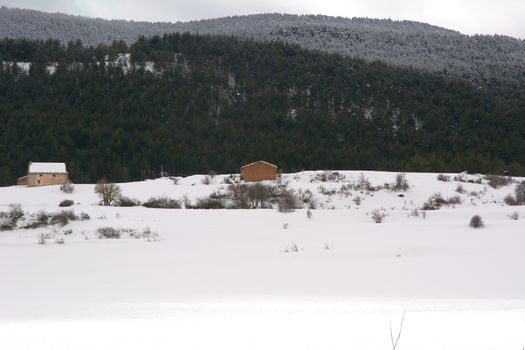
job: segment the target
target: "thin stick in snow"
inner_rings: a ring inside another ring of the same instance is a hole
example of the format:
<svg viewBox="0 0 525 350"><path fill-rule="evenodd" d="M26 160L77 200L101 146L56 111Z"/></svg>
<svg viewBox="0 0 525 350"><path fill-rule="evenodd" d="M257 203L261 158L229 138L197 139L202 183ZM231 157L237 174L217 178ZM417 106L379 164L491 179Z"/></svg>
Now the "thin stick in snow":
<svg viewBox="0 0 525 350"><path fill-rule="evenodd" d="M392 350L395 350L397 346L401 335L405 316L406 312L406 308L403 312L403 315L401 320L398 334L396 340L394 341L392 326L392 322L390 320L390 333L392 348Z"/></svg>

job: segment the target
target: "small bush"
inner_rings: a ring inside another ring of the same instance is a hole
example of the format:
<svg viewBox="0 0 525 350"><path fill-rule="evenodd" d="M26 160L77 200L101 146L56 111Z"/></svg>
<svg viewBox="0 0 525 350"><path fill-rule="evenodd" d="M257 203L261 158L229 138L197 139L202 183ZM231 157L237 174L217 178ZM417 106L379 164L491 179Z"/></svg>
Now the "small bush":
<svg viewBox="0 0 525 350"><path fill-rule="evenodd" d="M484 226L484 224L482 218L478 215L476 215L472 217L469 224L471 228L480 228Z"/></svg>
<svg viewBox="0 0 525 350"><path fill-rule="evenodd" d="M60 190L65 193L70 194L74 192L75 187L72 183L68 183L60 186Z"/></svg>
<svg viewBox="0 0 525 350"><path fill-rule="evenodd" d="M318 173L310 177L310 182L342 182L346 181L346 176L336 171L324 171L320 173Z"/></svg>
<svg viewBox="0 0 525 350"><path fill-rule="evenodd" d="M509 194L504 198L504 202L508 205L510 206L514 206L519 205L518 201L513 196Z"/></svg>
<svg viewBox="0 0 525 350"><path fill-rule="evenodd" d="M284 252L289 253L294 253L299 252L299 250L297 244L293 243L289 247L284 250Z"/></svg>
<svg viewBox="0 0 525 350"><path fill-rule="evenodd" d="M310 219L312 218L312 211L309 209L307 209L306 214L307 218Z"/></svg>
<svg viewBox="0 0 525 350"><path fill-rule="evenodd" d="M16 224L18 221L24 218L25 214L23 210L21 205L17 204L13 204L9 205L8 217Z"/></svg>
<svg viewBox="0 0 525 350"><path fill-rule="evenodd" d="M382 223L384 220L388 215L386 212L386 210L382 208L378 209L376 209L371 212L372 215L371 216L372 220L376 223Z"/></svg>
<svg viewBox="0 0 525 350"><path fill-rule="evenodd" d="M221 198L217 198L207 197L208 198L203 198L197 199L196 204L191 208L196 209L223 209L226 207L222 199Z"/></svg>
<svg viewBox="0 0 525 350"><path fill-rule="evenodd" d="M138 239L144 239L149 242L155 242L159 240L160 238L159 234L157 232L153 231L148 227L147 227L142 230L143 231L130 230L129 234L131 238Z"/></svg>
<svg viewBox="0 0 525 350"><path fill-rule="evenodd" d="M466 192L462 184L460 183L459 182L455 190L457 193L464 194Z"/></svg>
<svg viewBox="0 0 525 350"><path fill-rule="evenodd" d="M363 173L361 173L354 186L355 189L358 190L365 190L370 191L374 190L374 189L370 182L368 178L367 179Z"/></svg>
<svg viewBox="0 0 525 350"><path fill-rule="evenodd" d="M89 220L90 218L90 217L87 213L83 212L82 213L81 211L80 218L82 221Z"/></svg>
<svg viewBox="0 0 525 350"><path fill-rule="evenodd" d="M140 206L141 204L141 202L137 199L124 196L120 196L116 202L116 206L123 207L131 207Z"/></svg>
<svg viewBox="0 0 525 350"><path fill-rule="evenodd" d="M180 201L166 197L157 197L155 198L151 198L143 204L144 207L149 208L171 209L180 209L181 205Z"/></svg>
<svg viewBox="0 0 525 350"><path fill-rule="evenodd" d="M519 212L516 211L512 213L507 216L512 220L516 220L515 221L519 220Z"/></svg>
<svg viewBox="0 0 525 350"><path fill-rule="evenodd" d="M515 188L515 194L516 202L521 205L525 203L525 181L521 181L523 182L518 183Z"/></svg>
<svg viewBox="0 0 525 350"><path fill-rule="evenodd" d="M63 237L57 237L55 241L56 244L61 245L65 244L65 238Z"/></svg>
<svg viewBox="0 0 525 350"><path fill-rule="evenodd" d="M24 218L25 214L20 204L10 204L8 212L0 212L0 231L13 230L17 228L18 222Z"/></svg>
<svg viewBox="0 0 525 350"><path fill-rule="evenodd" d="M205 185L210 185L212 181L212 178L208 175L204 177L201 181L202 184Z"/></svg>
<svg viewBox="0 0 525 350"><path fill-rule="evenodd" d="M30 216L31 218L29 222L23 227L26 229L32 229L42 227L49 225L49 219L51 218L51 214L50 214L43 210L42 210L37 213Z"/></svg>
<svg viewBox="0 0 525 350"><path fill-rule="evenodd" d="M497 189L501 187L507 186L513 182L512 178L508 176L493 175L489 175L485 177L488 181L489 186L490 186L495 189Z"/></svg>
<svg viewBox="0 0 525 350"><path fill-rule="evenodd" d="M65 200L64 200L59 203L59 207L69 207L73 205L74 204L73 200L67 199Z"/></svg>
<svg viewBox="0 0 525 350"><path fill-rule="evenodd" d="M423 205L422 209L425 210L436 210L440 209L443 205L452 205L461 204L462 202L461 197L457 196L454 196L447 199L444 199L440 193L436 193L430 197Z"/></svg>
<svg viewBox="0 0 525 350"><path fill-rule="evenodd" d="M392 191L406 191L408 190L410 186L407 179L406 178L406 174L402 173L400 173L396 175L395 181L390 187Z"/></svg>
<svg viewBox="0 0 525 350"><path fill-rule="evenodd" d="M120 239L122 230L111 227L102 227L97 229L97 234L99 239Z"/></svg>
<svg viewBox="0 0 525 350"><path fill-rule="evenodd" d="M462 202L461 197L457 196L453 196L447 199L445 204L448 205L454 205L461 204Z"/></svg>
<svg viewBox="0 0 525 350"><path fill-rule="evenodd" d="M437 177L438 182L439 181L448 182L450 181L450 176L445 175L443 174L439 174Z"/></svg>
<svg viewBox="0 0 525 350"><path fill-rule="evenodd" d="M297 197L294 191L290 190L284 190L280 195L279 199L278 200L278 211L280 212L287 213L292 212L296 209L300 208L301 206Z"/></svg>
<svg viewBox="0 0 525 350"><path fill-rule="evenodd" d="M57 224L61 226L65 226L70 222L68 221L73 221L78 220L78 218L75 214L73 210L63 210L63 211L53 214L51 217L50 223L54 225Z"/></svg>
<svg viewBox="0 0 525 350"><path fill-rule="evenodd" d="M276 189L272 186L266 185L261 183L257 183L252 185L244 184L235 184L229 186L227 196L230 198L231 202L230 208L235 209L247 209L266 208L271 207L271 202L276 198Z"/></svg>

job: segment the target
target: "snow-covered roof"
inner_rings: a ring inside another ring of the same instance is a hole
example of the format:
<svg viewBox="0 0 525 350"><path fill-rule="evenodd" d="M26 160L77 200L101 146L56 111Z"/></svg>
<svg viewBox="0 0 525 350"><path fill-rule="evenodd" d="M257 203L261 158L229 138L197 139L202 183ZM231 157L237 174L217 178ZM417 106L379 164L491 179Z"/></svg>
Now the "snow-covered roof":
<svg viewBox="0 0 525 350"><path fill-rule="evenodd" d="M28 173L67 173L65 163L61 163L35 162L31 162L29 165L29 169Z"/></svg>

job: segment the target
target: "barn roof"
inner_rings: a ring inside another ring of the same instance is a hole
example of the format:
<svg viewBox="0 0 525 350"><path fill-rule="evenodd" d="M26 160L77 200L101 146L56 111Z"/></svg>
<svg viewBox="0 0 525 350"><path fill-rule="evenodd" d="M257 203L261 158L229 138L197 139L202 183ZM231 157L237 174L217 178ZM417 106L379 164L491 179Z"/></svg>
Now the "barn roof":
<svg viewBox="0 0 525 350"><path fill-rule="evenodd" d="M29 165L29 169L28 173L67 173L65 163L61 163L39 162L30 162Z"/></svg>
<svg viewBox="0 0 525 350"><path fill-rule="evenodd" d="M277 168L277 166L268 162L260 160L261 161L257 161L243 166L240 168L243 169L243 168L258 164L265 164L275 168Z"/></svg>

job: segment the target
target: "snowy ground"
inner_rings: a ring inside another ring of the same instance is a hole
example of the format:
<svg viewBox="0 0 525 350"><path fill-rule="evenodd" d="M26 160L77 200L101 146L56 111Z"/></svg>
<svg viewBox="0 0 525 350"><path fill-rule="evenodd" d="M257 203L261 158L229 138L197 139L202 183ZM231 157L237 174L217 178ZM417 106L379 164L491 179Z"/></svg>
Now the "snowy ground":
<svg viewBox="0 0 525 350"><path fill-rule="evenodd" d="M73 194L65 194L56 186L42 188L0 187L0 211L8 211L8 204L20 203L27 216L43 209L51 213L64 209L57 206L64 199L74 199L73 211L88 213L90 220L70 222L66 227L27 229L0 232L0 349L391 349L389 324L396 334L404 309L406 314L398 349L522 349L525 345L525 211L522 206L508 207L502 199L513 192L515 183L493 190L481 176L464 176L462 180L482 183L462 182L465 194L455 192L460 181L439 182L436 174L406 174L411 188L406 192L351 190L346 186L359 180L361 172L339 172L340 176L323 178L323 171L282 175L291 188L311 191L318 205L309 219L304 208L285 214L273 209L243 210L208 210L101 207L91 185L77 185ZM215 176L208 185L203 184L204 176L194 176L178 180L162 179L120 185L124 195L144 201L155 196L196 199L227 188L226 176ZM124 236L117 240L97 239L96 229L105 226L139 230L149 227L161 237L154 242ZM413 216L414 211L438 191L445 199L458 195L463 203L426 212L426 218ZM394 182L396 173L362 172L374 187ZM388 214L382 224L373 223L369 212L382 206ZM472 230L468 224L472 215L481 215L486 227ZM50 236L45 246L37 243L42 232ZM516 211L524 217L513 221L508 216ZM54 244L55 238L63 238L66 244Z"/></svg>

